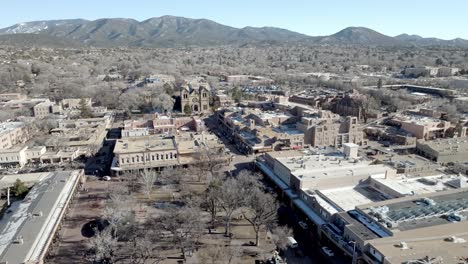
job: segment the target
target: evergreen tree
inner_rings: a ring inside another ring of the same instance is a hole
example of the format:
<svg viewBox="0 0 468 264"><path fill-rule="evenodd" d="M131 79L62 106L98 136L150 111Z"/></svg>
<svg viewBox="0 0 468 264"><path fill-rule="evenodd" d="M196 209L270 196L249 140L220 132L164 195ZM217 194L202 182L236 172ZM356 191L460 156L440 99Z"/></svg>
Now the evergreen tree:
<svg viewBox="0 0 468 264"><path fill-rule="evenodd" d="M19 179L18 178L15 182L13 188L12 186L12 190L13 194L17 197L20 197L26 194L28 190L28 187Z"/></svg>
<svg viewBox="0 0 468 264"><path fill-rule="evenodd" d="M92 112L90 108L86 103L86 100L83 98L82 97L79 103L79 107L80 113L81 118L89 118L93 116Z"/></svg>

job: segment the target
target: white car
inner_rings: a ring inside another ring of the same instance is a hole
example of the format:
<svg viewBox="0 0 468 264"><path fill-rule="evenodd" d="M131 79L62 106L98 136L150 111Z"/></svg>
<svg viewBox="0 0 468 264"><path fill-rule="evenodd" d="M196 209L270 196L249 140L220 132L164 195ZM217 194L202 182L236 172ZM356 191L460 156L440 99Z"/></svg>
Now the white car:
<svg viewBox="0 0 468 264"><path fill-rule="evenodd" d="M329 257L333 257L334 255L333 251L327 247L323 247L321 248L323 253Z"/></svg>
<svg viewBox="0 0 468 264"><path fill-rule="evenodd" d="M110 181L111 179L111 177L109 176L104 176L102 179L105 181Z"/></svg>

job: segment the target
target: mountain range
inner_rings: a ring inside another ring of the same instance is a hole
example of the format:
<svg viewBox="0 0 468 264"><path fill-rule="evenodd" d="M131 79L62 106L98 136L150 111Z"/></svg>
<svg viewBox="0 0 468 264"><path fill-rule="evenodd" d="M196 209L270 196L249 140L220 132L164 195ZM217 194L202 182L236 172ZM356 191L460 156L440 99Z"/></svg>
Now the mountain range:
<svg viewBox="0 0 468 264"><path fill-rule="evenodd" d="M205 19L194 19L171 16L163 16L140 21L132 19L114 18L99 19L91 21L82 19L36 21L17 24L0 30L0 44L31 46L55 46L74 47L78 45L101 47L167 47L200 46L234 45L255 44L280 45L295 43L309 45L352 45L375 46L439 46L468 47L468 40L461 39L445 40L434 38L425 38L415 35L402 34L395 37L388 36L364 27L348 27L332 35L315 37L309 36L281 28L267 27L252 27L236 28L224 25Z"/></svg>

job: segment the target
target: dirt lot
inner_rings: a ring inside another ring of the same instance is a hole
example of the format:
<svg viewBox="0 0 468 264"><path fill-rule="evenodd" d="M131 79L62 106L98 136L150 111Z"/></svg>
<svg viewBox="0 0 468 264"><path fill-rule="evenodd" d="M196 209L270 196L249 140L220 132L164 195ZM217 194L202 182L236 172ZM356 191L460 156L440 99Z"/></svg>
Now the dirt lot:
<svg viewBox="0 0 468 264"><path fill-rule="evenodd" d="M86 258L87 246L87 238L82 233L82 229L85 224L100 217L106 204L108 190L112 190L115 186L126 184L125 182L113 181L100 181L93 177L89 177L84 187L74 201L71 210L65 220L59 234L60 238L60 242L54 245L47 263L90 263ZM249 246L249 243L255 240L255 236L251 226L246 220L234 220L232 224L232 233L235 235L230 239L223 235L224 228L221 222L211 234L206 230L201 240L203 244L197 252L193 252L188 258L186 263L200 263L198 255L212 245L230 245L238 247L241 251L249 253L242 256L242 263L254 263L256 259L263 259L268 256L273 252L274 247L267 237L266 233L261 233L261 238L260 247ZM169 201L173 198L171 190L154 191L149 203L144 195L135 195L138 202L137 217L140 221L144 221L148 217L154 217L162 213L162 210L153 207L154 201ZM162 263L167 264L177 263L181 258L180 250L164 250L159 253L166 258ZM190 187L200 192L201 185L195 184ZM208 219L208 212L206 216Z"/></svg>

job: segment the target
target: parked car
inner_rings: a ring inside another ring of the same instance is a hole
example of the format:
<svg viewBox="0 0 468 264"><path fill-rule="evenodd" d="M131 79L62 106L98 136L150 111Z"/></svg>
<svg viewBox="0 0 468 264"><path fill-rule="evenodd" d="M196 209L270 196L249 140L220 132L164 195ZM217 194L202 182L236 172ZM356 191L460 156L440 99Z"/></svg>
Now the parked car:
<svg viewBox="0 0 468 264"><path fill-rule="evenodd" d="M326 247L322 247L321 249L324 254L329 257L333 257L334 255L333 251L327 247L325 246Z"/></svg>
<svg viewBox="0 0 468 264"><path fill-rule="evenodd" d="M103 179L105 181L111 181L111 177L109 176L103 176L102 180Z"/></svg>
<svg viewBox="0 0 468 264"><path fill-rule="evenodd" d="M306 224L304 221L299 221L298 223L301 228L305 230L309 229L308 228L307 222Z"/></svg>
<svg viewBox="0 0 468 264"><path fill-rule="evenodd" d="M291 248L297 248L298 246L298 244L296 240L292 237L287 237L288 242L288 246Z"/></svg>

